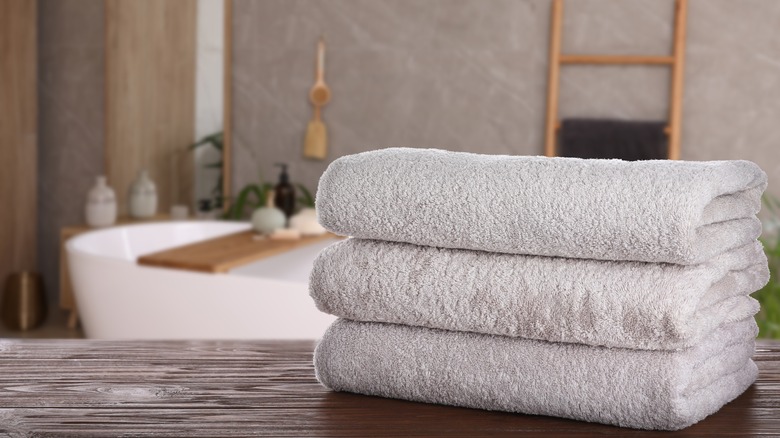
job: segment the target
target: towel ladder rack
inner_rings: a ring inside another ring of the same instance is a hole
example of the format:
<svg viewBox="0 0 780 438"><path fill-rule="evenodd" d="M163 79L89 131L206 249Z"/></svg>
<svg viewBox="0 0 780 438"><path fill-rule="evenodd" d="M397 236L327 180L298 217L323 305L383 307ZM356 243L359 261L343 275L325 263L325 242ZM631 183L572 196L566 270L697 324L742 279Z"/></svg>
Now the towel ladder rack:
<svg viewBox="0 0 780 438"><path fill-rule="evenodd" d="M682 109L687 5L687 0L675 0L674 31L672 54L668 56L642 55L611 55L561 54L563 0L553 0L551 19L546 126L545 133L545 156L556 156L557 131L561 128L558 118L558 104L560 81L560 65L636 65L665 66L671 68L669 118L668 125L665 131L668 136L668 159L679 160Z"/></svg>

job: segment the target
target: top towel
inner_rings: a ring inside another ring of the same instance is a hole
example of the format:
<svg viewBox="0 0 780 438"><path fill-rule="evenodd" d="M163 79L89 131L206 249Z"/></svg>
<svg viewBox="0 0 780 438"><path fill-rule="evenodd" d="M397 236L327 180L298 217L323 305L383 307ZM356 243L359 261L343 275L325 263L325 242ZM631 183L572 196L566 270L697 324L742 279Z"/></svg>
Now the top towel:
<svg viewBox="0 0 780 438"><path fill-rule="evenodd" d="M390 148L341 157L333 162L321 177L316 199L319 222L336 234L438 247L467 249L506 253L593 259L698 264L728 250L748 243L760 235L761 225L755 214L760 210L760 198L767 185L766 174L754 163L747 161L692 162L659 160L629 162L618 160L588 160L576 158L484 155L428 149Z"/></svg>

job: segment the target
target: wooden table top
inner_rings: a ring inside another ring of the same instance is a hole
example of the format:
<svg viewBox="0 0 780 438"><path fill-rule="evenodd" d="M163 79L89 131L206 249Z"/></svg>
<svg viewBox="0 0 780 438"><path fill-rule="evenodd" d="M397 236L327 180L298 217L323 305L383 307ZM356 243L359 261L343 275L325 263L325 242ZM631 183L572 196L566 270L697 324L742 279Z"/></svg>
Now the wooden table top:
<svg viewBox="0 0 780 438"><path fill-rule="evenodd" d="M759 380L742 396L702 422L680 432L646 432L556 418L474 410L331 392L316 383L311 360L314 343L310 341L180 341L10 340L0 339L0 436L118 436L123 435L234 436L463 436L541 434L548 436L587 436L591 435L632 436L780 436L780 342L760 342L756 357L760 370Z"/></svg>

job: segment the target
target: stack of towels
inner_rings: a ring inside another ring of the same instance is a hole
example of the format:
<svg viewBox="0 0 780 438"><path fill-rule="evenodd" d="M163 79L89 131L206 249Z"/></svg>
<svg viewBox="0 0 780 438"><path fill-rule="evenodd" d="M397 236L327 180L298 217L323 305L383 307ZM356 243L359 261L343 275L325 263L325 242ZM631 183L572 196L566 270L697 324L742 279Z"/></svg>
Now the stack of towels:
<svg viewBox="0 0 780 438"><path fill-rule="evenodd" d="M351 238L327 247L315 261L309 290L319 309L340 317L325 333L314 354L318 381L333 390L449 405L562 417L643 429L677 430L698 422L741 394L758 376L752 357L757 327L753 318L760 306L749 295L768 282L767 260L757 239L762 227L756 216L766 184L766 173L747 160L710 162L590 160L567 158L496 156L405 148L379 150L343 157L332 163L320 180L317 199L318 220L328 230Z"/></svg>

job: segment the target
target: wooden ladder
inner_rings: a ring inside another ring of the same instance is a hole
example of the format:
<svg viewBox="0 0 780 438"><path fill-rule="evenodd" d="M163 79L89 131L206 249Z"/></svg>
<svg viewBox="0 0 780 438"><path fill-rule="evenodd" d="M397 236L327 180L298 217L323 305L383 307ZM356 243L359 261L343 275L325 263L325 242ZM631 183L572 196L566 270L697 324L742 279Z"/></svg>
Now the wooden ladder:
<svg viewBox="0 0 780 438"><path fill-rule="evenodd" d="M675 0L675 18L672 54L668 56L622 55L581 55L561 53L563 0L553 0L551 19L547 105L545 156L556 156L556 135L561 126L558 117L558 104L560 81L560 65L637 65L666 66L672 69L670 92L669 122L665 130L668 136L668 159L679 160L682 108L687 0Z"/></svg>

